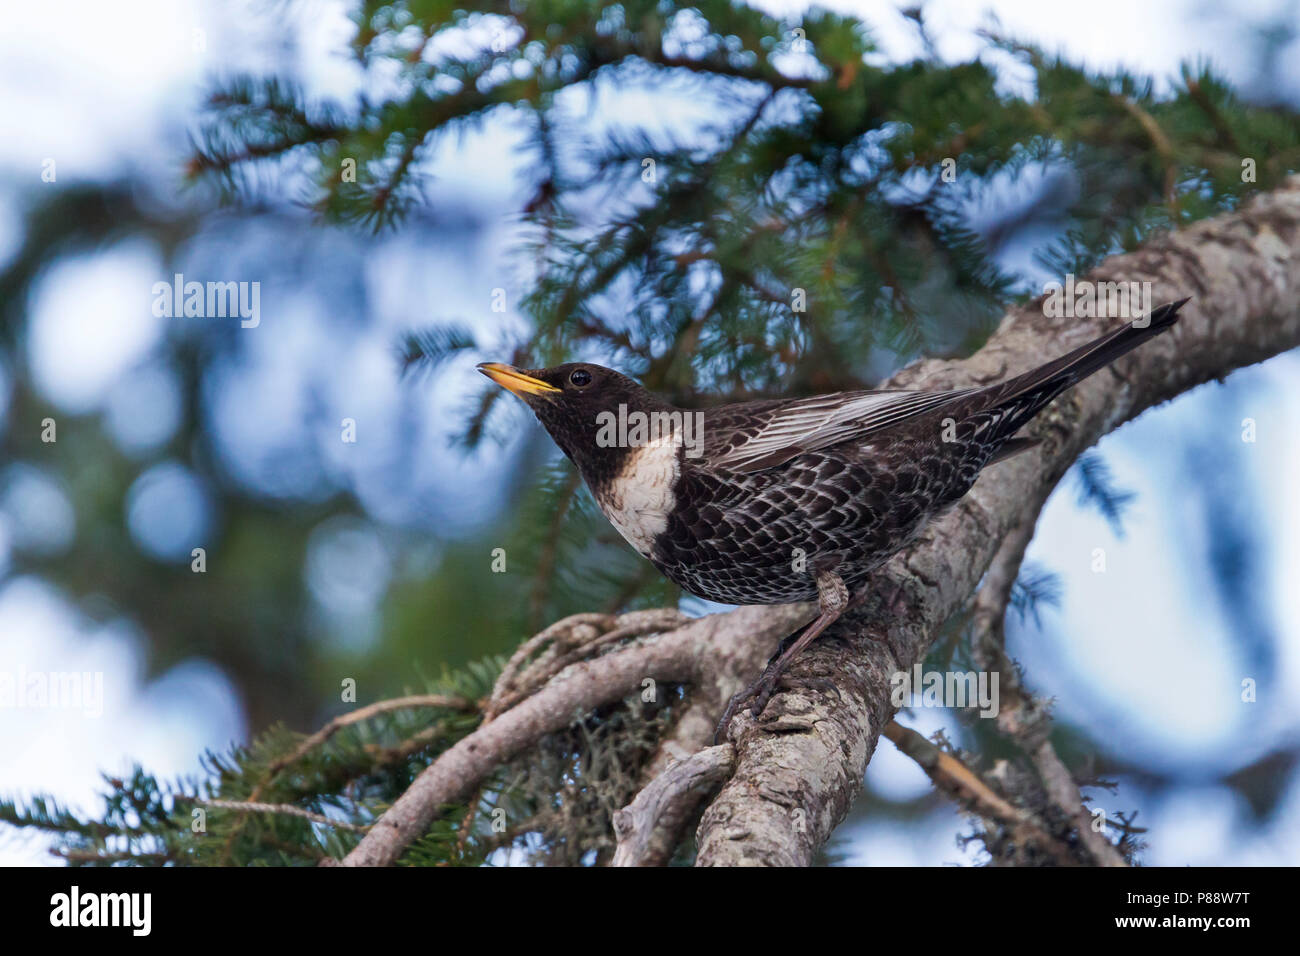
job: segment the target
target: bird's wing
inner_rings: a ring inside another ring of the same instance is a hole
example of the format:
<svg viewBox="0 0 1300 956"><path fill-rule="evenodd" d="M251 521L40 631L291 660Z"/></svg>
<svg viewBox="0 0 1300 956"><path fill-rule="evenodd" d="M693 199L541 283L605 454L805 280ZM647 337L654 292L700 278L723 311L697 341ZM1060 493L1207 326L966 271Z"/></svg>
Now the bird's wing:
<svg viewBox="0 0 1300 956"><path fill-rule="evenodd" d="M744 473L773 468L801 454L851 440L860 441L880 429L919 414L934 411L952 403L963 403L953 411L957 418L981 417L974 430L981 440L997 444L1010 437L1062 391L1104 367L1153 336L1175 325L1178 310L1189 300L1185 299L1155 308L1141 325L1130 322L1058 359L1003 382L989 386L947 391L912 391L894 390L841 393L789 401L763 402L724 407L711 413L714 423L705 422L710 465ZM995 454L996 461L1028 446L1020 443Z"/></svg>
<svg viewBox="0 0 1300 956"><path fill-rule="evenodd" d="M746 414L742 407L718 423L725 436L718 436L725 444L710 456L711 465L732 471L749 473L777 466L798 455L851 440L858 440L879 429L970 395L981 389L971 388L948 391L885 390L830 394L774 404L762 403Z"/></svg>

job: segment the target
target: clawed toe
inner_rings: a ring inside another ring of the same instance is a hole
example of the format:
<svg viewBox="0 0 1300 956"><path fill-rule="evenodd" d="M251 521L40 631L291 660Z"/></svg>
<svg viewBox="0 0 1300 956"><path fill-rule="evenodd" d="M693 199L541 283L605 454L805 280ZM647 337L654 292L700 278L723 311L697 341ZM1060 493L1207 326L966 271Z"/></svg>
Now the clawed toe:
<svg viewBox="0 0 1300 956"><path fill-rule="evenodd" d="M759 686L755 688L753 695L754 699L749 709L752 716L757 719L762 713L776 690L777 681L765 679L759 682Z"/></svg>
<svg viewBox="0 0 1300 956"><path fill-rule="evenodd" d="M715 747L724 741L728 727L733 717L740 707L751 695L753 689L752 687L735 694L729 701L716 727L712 742Z"/></svg>
<svg viewBox="0 0 1300 956"><path fill-rule="evenodd" d="M756 719L762 714L787 668L803 649L860 599L853 599L841 578L832 571L824 570L816 573L820 612L815 619L785 640L769 662L760 678L749 688L730 700L715 731L714 744L718 744L724 738L731 719L744 702L751 699L750 712Z"/></svg>
<svg viewBox="0 0 1300 956"><path fill-rule="evenodd" d="M776 683L769 674L765 674L747 688L733 696L727 705L715 730L713 744L717 745L725 740L726 731L734 715L742 709L747 702L753 700L749 707L751 715L757 718L763 711L774 692Z"/></svg>

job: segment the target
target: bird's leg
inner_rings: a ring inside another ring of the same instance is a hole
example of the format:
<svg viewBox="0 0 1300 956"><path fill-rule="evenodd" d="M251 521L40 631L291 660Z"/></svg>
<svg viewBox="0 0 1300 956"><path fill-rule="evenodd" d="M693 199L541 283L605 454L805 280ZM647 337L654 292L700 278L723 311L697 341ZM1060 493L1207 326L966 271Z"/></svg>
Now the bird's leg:
<svg viewBox="0 0 1300 956"><path fill-rule="evenodd" d="M812 622L784 641L759 678L750 686L733 697L724 711L715 733L715 743L722 738L731 719L742 703L752 698L751 713L756 717L762 712L773 693L781 676L801 651L849 609L851 603L848 589L841 578L832 571L820 571L816 576L819 598L820 613Z"/></svg>
<svg viewBox="0 0 1300 956"><path fill-rule="evenodd" d="M774 670L786 652L815 621L813 621L797 630L783 640L776 651L770 658L762 675L754 682L731 697L715 729L713 744L717 746L723 738L732 718L741 705L751 698Z"/></svg>
<svg viewBox="0 0 1300 956"><path fill-rule="evenodd" d="M841 617L850 605L850 597L847 587L838 575L828 570L817 574L820 614L776 660L774 664L770 664L754 687L754 701L751 707L751 714L756 717L760 715L772 695L781 676L799 654L829 626Z"/></svg>

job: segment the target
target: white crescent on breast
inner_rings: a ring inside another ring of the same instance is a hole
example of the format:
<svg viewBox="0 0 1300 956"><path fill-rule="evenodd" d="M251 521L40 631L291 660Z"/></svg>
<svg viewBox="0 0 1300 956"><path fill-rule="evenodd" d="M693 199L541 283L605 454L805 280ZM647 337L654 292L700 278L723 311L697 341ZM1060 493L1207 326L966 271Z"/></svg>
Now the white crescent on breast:
<svg viewBox="0 0 1300 956"><path fill-rule="evenodd" d="M641 554L648 557L653 547L655 537L666 529L669 515L675 505L673 486L680 470L679 453L682 442L680 431L675 429L669 433L642 446L632 448L620 473L600 492L595 495L599 507L619 533Z"/></svg>

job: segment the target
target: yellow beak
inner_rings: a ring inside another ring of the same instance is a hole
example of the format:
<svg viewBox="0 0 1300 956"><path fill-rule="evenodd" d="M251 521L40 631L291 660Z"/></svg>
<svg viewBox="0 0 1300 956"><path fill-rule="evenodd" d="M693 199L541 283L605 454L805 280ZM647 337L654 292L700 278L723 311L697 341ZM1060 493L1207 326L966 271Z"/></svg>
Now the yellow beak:
<svg viewBox="0 0 1300 956"><path fill-rule="evenodd" d="M531 395L544 395L562 393L561 389L521 372L513 367L502 363L481 363L476 368L493 381L521 398Z"/></svg>

